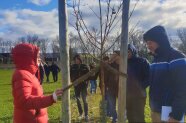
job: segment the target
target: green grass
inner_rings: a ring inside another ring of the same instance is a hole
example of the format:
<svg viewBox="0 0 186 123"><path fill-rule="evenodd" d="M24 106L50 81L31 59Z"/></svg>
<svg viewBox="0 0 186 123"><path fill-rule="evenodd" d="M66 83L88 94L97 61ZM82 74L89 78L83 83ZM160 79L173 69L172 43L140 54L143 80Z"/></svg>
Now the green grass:
<svg viewBox="0 0 186 123"><path fill-rule="evenodd" d="M12 122L13 108L13 100L11 90L11 79L13 71L11 70L0 70L0 123L7 123ZM99 89L97 94L90 95L92 94L88 93L88 97L89 113L90 120L93 122L102 122L103 119L100 108L100 105L101 97ZM49 123L54 123L59 122L60 116L61 105L61 101L58 101L57 103L49 107L48 106ZM74 97L74 93L72 88L71 90L71 114L72 122L83 122L78 120L78 114L76 102ZM56 89L61 87L61 82L60 84L61 79L60 75L59 78L58 82L55 83L53 82L48 83L44 82L43 85L43 89L45 94L50 94ZM147 104L145 110L145 119L148 123L149 122L151 121L150 116L150 109L148 105L148 97L147 100ZM107 118L107 122L110 122L109 118L108 120ZM50 75L50 80L52 80L52 78Z"/></svg>

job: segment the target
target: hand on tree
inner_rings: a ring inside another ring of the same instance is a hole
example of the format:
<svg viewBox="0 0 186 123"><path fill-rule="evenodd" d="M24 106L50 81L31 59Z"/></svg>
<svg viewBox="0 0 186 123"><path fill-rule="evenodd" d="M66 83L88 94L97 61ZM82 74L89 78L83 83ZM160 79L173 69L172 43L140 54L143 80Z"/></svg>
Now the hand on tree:
<svg viewBox="0 0 186 123"><path fill-rule="evenodd" d="M61 89L57 89L57 90L53 92L53 97L54 101L57 101L57 97L62 95L63 94L63 90Z"/></svg>

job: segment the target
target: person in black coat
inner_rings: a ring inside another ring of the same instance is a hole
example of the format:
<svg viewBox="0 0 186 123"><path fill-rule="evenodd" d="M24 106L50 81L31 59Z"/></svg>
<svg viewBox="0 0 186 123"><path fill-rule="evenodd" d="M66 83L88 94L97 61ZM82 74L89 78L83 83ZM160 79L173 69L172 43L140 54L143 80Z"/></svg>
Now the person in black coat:
<svg viewBox="0 0 186 123"><path fill-rule="evenodd" d="M85 120L88 121L89 117L88 116L88 111L87 94L87 88L88 84L86 79L85 81L84 81L79 84L75 86L74 85L74 90L77 103L79 114L79 118L80 120L83 116L81 115L83 115L83 111L80 100L80 94L81 96L83 101L84 109ZM82 62L81 58L79 54L75 55L73 59L75 63L72 65L71 65L70 69L70 73L71 81L73 82L80 77L89 72L89 69L87 65L82 63Z"/></svg>
<svg viewBox="0 0 186 123"><path fill-rule="evenodd" d="M48 62L47 61L45 65L44 66L44 67L46 78L46 82L49 82L50 69L50 65L49 67Z"/></svg>
<svg viewBox="0 0 186 123"><path fill-rule="evenodd" d="M39 65L38 69L35 75L38 79L40 83L41 86L42 84L44 79L44 75L45 73L44 68L42 63L42 61Z"/></svg>
<svg viewBox="0 0 186 123"><path fill-rule="evenodd" d="M142 58L138 56L136 48L131 44L129 44L128 47L128 58L127 75L128 73L127 82L127 93L126 100L127 118L129 123L133 123L138 122L143 123L145 122L144 111L145 104L146 100L146 88L148 85L148 81L150 66L149 62L144 58Z"/></svg>
<svg viewBox="0 0 186 123"><path fill-rule="evenodd" d="M54 83L55 82L59 81L58 80L58 72L60 72L60 68L58 67L56 63L52 62L52 65L50 67L52 74Z"/></svg>
<svg viewBox="0 0 186 123"><path fill-rule="evenodd" d="M159 25L154 27L145 33L143 37L145 42L146 42L147 46L154 58L152 63L169 62L176 59L183 58L185 57L182 53L172 47L171 47L166 31L164 27ZM152 122L161 122L161 117L160 117L162 105L164 101L165 103L167 98L162 97L164 96L166 92L168 94L169 92L163 90L164 87L169 87L166 82L162 81L159 80L164 78L151 77L152 81L150 81L150 91L149 89L150 96L150 100L151 114ZM175 116L171 115L170 116L169 121L175 122L177 119ZM170 93L169 96L172 96ZM172 86L171 88L173 88Z"/></svg>

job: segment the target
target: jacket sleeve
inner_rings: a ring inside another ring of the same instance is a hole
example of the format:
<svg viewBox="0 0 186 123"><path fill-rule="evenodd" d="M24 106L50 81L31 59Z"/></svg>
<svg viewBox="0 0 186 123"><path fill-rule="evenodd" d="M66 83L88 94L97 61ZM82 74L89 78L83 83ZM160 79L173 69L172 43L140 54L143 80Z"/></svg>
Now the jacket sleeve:
<svg viewBox="0 0 186 123"><path fill-rule="evenodd" d="M150 66L149 62L145 59L143 61L142 69L141 73L143 74L141 80L142 78L142 87L145 88L149 86L149 82L150 70Z"/></svg>
<svg viewBox="0 0 186 123"><path fill-rule="evenodd" d="M90 70L90 68L86 65L85 64L86 72L87 74Z"/></svg>
<svg viewBox="0 0 186 123"><path fill-rule="evenodd" d="M180 121L184 115L186 107L186 101L185 97L186 93L186 88L185 83L178 83L180 84L176 87L177 89L175 91L175 95L173 99L172 108L172 112L170 113L170 117L174 118L175 119Z"/></svg>
<svg viewBox="0 0 186 123"><path fill-rule="evenodd" d="M86 64L85 66L85 74L87 74L90 70L90 69ZM90 79L88 78L84 81L88 81Z"/></svg>
<svg viewBox="0 0 186 123"><path fill-rule="evenodd" d="M180 121L184 115L184 114L186 110L186 97L185 99L186 93L186 86L185 79L182 78L185 76L185 75L181 74L183 75L181 78L181 76L174 81L175 83L173 87L172 87L174 91L174 93L173 91L174 95L172 105L172 112L170 113L170 117L174 118L175 119ZM179 74L179 71L175 71L178 72ZM185 74L185 72L183 73Z"/></svg>
<svg viewBox="0 0 186 123"><path fill-rule="evenodd" d="M172 81L171 88L173 91L172 90L173 95L172 93L173 98L172 107L172 112L170 114L171 117L175 119L180 121L182 118L186 110L186 97L185 99L186 93L186 81L185 83L186 77L185 75L186 71L186 60L184 59L179 59L181 60L177 60L170 63L170 68L169 66L170 70L171 76L170 75Z"/></svg>
<svg viewBox="0 0 186 123"><path fill-rule="evenodd" d="M70 68L70 78L72 83L75 79L75 74L74 76L75 73L73 69L74 69L74 65L71 65Z"/></svg>
<svg viewBox="0 0 186 123"><path fill-rule="evenodd" d="M25 79L23 80L13 82L17 84L14 84L14 90L15 88L14 94L15 92L14 97L19 106L23 107L21 108L30 109L36 109L43 108L47 107L51 105L55 102L53 99L52 95L48 96L37 96L31 95L32 89L32 85L30 81L29 83L29 81Z"/></svg>
<svg viewBox="0 0 186 123"><path fill-rule="evenodd" d="M58 72L60 72L61 71L60 66L59 68L56 64Z"/></svg>

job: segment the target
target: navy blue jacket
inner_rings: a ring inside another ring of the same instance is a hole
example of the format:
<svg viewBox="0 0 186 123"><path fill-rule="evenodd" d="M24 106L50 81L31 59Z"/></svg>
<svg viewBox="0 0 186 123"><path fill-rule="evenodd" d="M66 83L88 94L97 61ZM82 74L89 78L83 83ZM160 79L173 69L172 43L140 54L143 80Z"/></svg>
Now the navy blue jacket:
<svg viewBox="0 0 186 123"><path fill-rule="evenodd" d="M127 74L128 74L127 81L127 97L128 99L135 98L142 98L146 97L146 90L145 90L148 85L148 80L150 67L149 62L145 59L137 56L137 51L135 47L131 44L128 45L128 51L129 49L132 53L132 56L129 60L128 58Z"/></svg>
<svg viewBox="0 0 186 123"><path fill-rule="evenodd" d="M174 88L169 86L170 84L168 80L167 82L167 78L170 78L170 76L167 71L168 71L168 66L164 64L167 64L165 63L160 63L161 62L166 62L168 63L175 59L184 58L185 56L180 52L171 47L169 42L167 34L163 26L156 26L155 27L151 29L144 34L144 40L147 41L149 40L152 41L156 42L159 46L156 50L154 55L153 63L159 63L161 64L160 65L156 65L154 64L151 66L150 82L150 104L151 108L153 111L161 113L161 106L163 106L165 102L167 105L170 101L169 98L170 97L173 97L172 93L168 93L170 92L165 89L168 88ZM168 97L164 97L166 96L164 95L168 95L170 96Z"/></svg>
<svg viewBox="0 0 186 123"><path fill-rule="evenodd" d="M169 66L170 74L171 84L169 85L172 89L170 90L170 94L169 98L170 104L172 107L172 113L171 111L170 116L178 120L182 120L181 119L186 111L186 59L179 59L177 60L171 61Z"/></svg>
<svg viewBox="0 0 186 123"><path fill-rule="evenodd" d="M168 87L169 90L168 84L167 84L169 81L169 66L168 62L162 62L158 63L155 63L151 64L150 69L150 75L149 79L150 85L149 93L150 97L150 106L152 111L161 113L161 110L162 106L167 104L167 99L166 92Z"/></svg>
<svg viewBox="0 0 186 123"><path fill-rule="evenodd" d="M56 65L58 64L52 63L52 65L50 67L51 72L54 74L58 74L59 71L60 73L60 68Z"/></svg>
<svg viewBox="0 0 186 123"><path fill-rule="evenodd" d="M45 72L46 76L49 76L51 69L51 67L47 64L45 64L44 67Z"/></svg>
<svg viewBox="0 0 186 123"><path fill-rule="evenodd" d="M150 103L152 111L161 112L161 107L164 106L170 106L172 107L172 111L170 114L170 116L177 120L181 120L186 110L186 97L185 99L186 91L186 75L185 77L186 69L186 59L179 59L169 62L171 63L165 62L159 63L155 63L151 65L150 84ZM158 89L151 85L155 85L156 82L156 87L160 87ZM153 93L157 92L156 93L156 94Z"/></svg>

